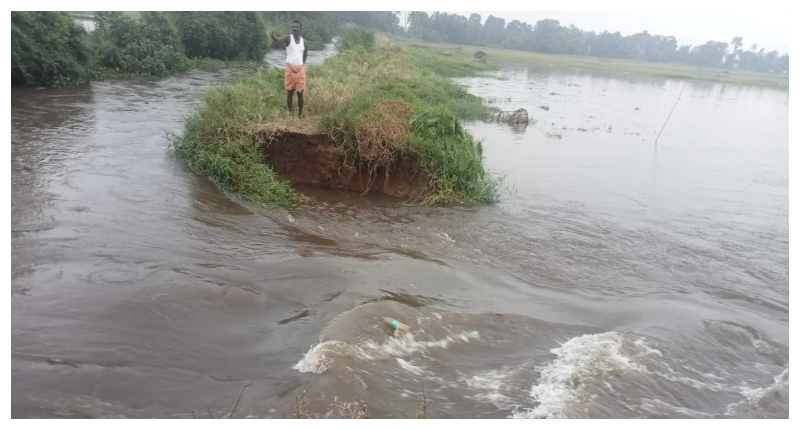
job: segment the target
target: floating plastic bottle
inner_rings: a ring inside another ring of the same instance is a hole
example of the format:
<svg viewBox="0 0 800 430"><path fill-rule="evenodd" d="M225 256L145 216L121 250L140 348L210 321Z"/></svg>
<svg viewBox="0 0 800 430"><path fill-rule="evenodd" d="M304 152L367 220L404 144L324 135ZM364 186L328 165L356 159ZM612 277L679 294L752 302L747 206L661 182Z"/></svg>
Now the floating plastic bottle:
<svg viewBox="0 0 800 430"><path fill-rule="evenodd" d="M382 322L393 329L396 335L399 334L405 334L410 332L410 327L392 318L385 317L381 317Z"/></svg>

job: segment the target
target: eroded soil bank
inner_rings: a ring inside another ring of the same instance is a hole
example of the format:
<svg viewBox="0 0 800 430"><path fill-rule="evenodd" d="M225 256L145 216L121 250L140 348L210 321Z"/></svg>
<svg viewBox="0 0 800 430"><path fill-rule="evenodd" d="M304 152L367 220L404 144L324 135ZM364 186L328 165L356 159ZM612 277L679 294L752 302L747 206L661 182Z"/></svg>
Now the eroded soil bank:
<svg viewBox="0 0 800 430"><path fill-rule="evenodd" d="M295 184L311 185L335 189L378 192L397 197L420 198L425 196L428 190L429 175L421 168L419 159L415 154L407 153L397 158L387 173L387 167L380 166L371 174L368 167L356 165L352 170L346 167L345 156L337 149L335 144L327 134L307 134L295 132L284 132L263 149L267 161L280 176Z"/></svg>

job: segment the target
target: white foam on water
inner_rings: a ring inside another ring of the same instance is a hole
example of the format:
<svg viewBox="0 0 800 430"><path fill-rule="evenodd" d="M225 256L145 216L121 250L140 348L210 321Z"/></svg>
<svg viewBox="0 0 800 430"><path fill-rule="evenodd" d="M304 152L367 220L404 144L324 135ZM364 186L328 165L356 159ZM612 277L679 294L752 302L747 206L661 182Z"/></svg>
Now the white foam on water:
<svg viewBox="0 0 800 430"><path fill-rule="evenodd" d="M452 243L455 243L455 240L450 237L447 233L442 232L437 235L447 240Z"/></svg>
<svg viewBox="0 0 800 430"><path fill-rule="evenodd" d="M764 396L780 388L788 388L789 384L789 369L787 368L778 375L773 378L773 383L765 387L761 387L751 388L747 386L743 386L739 387L740 394L746 398L744 400L727 405L724 414L726 416L735 416L743 408L748 407L757 406Z"/></svg>
<svg viewBox="0 0 800 430"><path fill-rule="evenodd" d="M394 357L405 357L432 349L437 348L443 349L454 343L468 343L473 339L478 339L481 335L476 331L465 331L438 340L422 341L416 340L413 334L397 337L390 337L384 344L371 340L358 344L351 344L340 341L332 340L313 345L304 356L293 368L303 373L323 373L329 368L333 357L340 356L350 356L369 361L382 360Z"/></svg>
<svg viewBox="0 0 800 430"><path fill-rule="evenodd" d="M479 393L469 396L476 400L489 402L499 409L506 410L511 408L517 404L503 393L508 393L509 387L507 381L514 373L506 368L502 370L491 370L477 374L467 378L462 376L459 381L463 383L472 391L476 391Z"/></svg>
<svg viewBox="0 0 800 430"><path fill-rule="evenodd" d="M425 369L419 366L414 365L407 361L401 358L397 357L396 360L400 366L400 367L409 372L417 376L421 376L426 373Z"/></svg>
<svg viewBox="0 0 800 430"><path fill-rule="evenodd" d="M752 404L756 404L767 394L775 390L789 386L789 369L787 368L778 375L773 378L774 383L766 387L754 388L750 388L746 386L741 387L740 390L741 394Z"/></svg>
<svg viewBox="0 0 800 430"><path fill-rule="evenodd" d="M291 368L303 373L324 373L328 368L333 356L338 356L353 355L351 346L345 342L337 341L329 341L313 345L300 361Z"/></svg>
<svg viewBox="0 0 800 430"><path fill-rule="evenodd" d="M537 368L541 375L539 381L531 388L530 395L538 404L532 409L514 413L510 418L567 418L565 412L568 406L580 400L582 396L582 387L596 380L601 380L607 375L621 375L629 371L647 372L646 368L633 362L631 358L622 351L625 340L621 334L614 332L590 334L570 339L559 347L550 350L558 357L545 366ZM642 342L632 342L639 354L654 354L654 350L648 347Z"/></svg>

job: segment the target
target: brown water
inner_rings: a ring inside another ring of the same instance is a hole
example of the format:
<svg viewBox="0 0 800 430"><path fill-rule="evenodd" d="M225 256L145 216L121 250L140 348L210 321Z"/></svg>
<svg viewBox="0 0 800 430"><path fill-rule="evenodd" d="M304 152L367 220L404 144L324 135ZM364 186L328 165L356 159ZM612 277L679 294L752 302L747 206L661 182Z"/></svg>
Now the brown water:
<svg viewBox="0 0 800 430"><path fill-rule="evenodd" d="M489 169L505 176L510 191L497 206L414 208L387 198L305 188L320 204L292 209L265 209L236 201L186 169L168 153L164 132L180 130L182 117L192 111L201 89L245 72L197 72L160 80L102 82L74 90L12 91L12 175L11 408L14 417L182 417L218 415L245 390L234 417L291 417L297 396L305 391L313 412L323 415L335 399L367 399L373 417L406 417L417 413L423 383L431 417L788 417L789 374L788 223L788 92L699 82L689 82L657 146L653 141L684 83L657 78L566 70L509 67L495 76L463 80L471 91L508 110L525 107L537 121L526 128L487 123L469 125L484 142ZM413 327L411 337L393 338L377 318L391 316Z"/></svg>

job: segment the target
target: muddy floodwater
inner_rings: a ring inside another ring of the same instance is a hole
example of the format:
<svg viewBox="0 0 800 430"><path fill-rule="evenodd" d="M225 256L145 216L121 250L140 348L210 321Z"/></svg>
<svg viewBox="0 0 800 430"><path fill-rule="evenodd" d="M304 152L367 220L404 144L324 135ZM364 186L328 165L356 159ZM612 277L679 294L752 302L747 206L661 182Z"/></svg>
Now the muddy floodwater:
<svg viewBox="0 0 800 430"><path fill-rule="evenodd" d="M418 412L424 388L429 418L789 417L789 91L689 81L657 145L654 141L685 82L660 78L541 67L510 66L489 76L460 80L471 91L504 110L527 109L533 121L525 127L478 121L467 126L484 143L487 168L504 178L507 191L497 205L430 208L402 205L397 199L303 187L317 203L291 209L267 209L235 200L187 169L168 152L165 133L178 131L204 88L252 71L194 72L166 79L109 81L71 90L12 90L11 111L11 411L13 417L207 417L220 414L244 392L233 417L293 417L296 397L304 392L311 412L325 417L335 400L366 399L372 417L412 417ZM393 317L411 326L411 336L394 338L378 318Z"/></svg>

